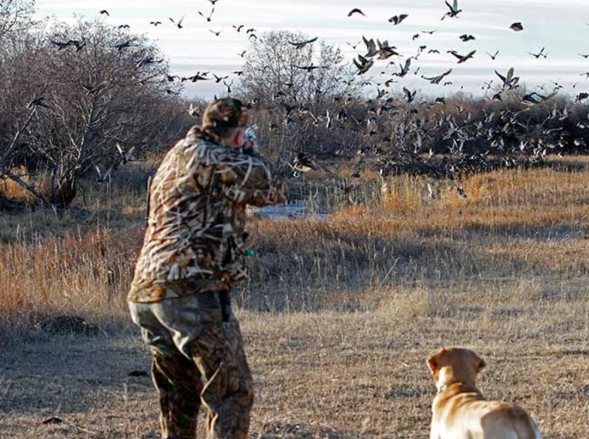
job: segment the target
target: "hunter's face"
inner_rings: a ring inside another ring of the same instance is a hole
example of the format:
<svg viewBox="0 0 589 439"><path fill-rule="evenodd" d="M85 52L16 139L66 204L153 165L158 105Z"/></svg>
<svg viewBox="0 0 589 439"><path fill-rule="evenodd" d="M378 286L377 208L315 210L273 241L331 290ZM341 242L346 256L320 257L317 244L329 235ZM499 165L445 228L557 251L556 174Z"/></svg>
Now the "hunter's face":
<svg viewBox="0 0 589 439"><path fill-rule="evenodd" d="M244 128L237 128L233 134L230 138L225 141L226 145L233 148L239 148L243 147L244 143L245 143Z"/></svg>

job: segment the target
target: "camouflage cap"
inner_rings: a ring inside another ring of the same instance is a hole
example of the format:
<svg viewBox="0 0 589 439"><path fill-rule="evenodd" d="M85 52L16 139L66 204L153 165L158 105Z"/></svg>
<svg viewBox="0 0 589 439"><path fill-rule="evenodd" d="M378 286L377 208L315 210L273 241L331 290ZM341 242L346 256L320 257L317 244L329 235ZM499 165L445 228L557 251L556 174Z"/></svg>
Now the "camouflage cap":
<svg viewBox="0 0 589 439"><path fill-rule="evenodd" d="M203 115L203 121L202 126L219 132L232 128L241 127L246 125L248 118L248 113L249 107L243 104L240 100L231 98L224 98L222 99L218 99L210 103L206 108Z"/></svg>

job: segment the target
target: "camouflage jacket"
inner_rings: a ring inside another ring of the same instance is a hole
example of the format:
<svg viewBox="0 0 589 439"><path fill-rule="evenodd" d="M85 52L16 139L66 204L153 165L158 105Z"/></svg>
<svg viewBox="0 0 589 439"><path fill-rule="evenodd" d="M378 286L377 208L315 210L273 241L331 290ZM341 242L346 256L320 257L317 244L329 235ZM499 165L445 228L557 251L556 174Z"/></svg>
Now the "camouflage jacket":
<svg viewBox="0 0 589 439"><path fill-rule="evenodd" d="M267 161L257 155L249 155L216 143L194 126L168 153L153 178L149 196L150 203L148 222L143 245L136 267L133 282L128 297L129 301L146 303L184 296L207 290L217 290L229 288L234 281L244 278L246 274L243 264L244 242L247 235L244 231L246 204L261 206L285 202L287 193L284 183L273 174Z"/></svg>

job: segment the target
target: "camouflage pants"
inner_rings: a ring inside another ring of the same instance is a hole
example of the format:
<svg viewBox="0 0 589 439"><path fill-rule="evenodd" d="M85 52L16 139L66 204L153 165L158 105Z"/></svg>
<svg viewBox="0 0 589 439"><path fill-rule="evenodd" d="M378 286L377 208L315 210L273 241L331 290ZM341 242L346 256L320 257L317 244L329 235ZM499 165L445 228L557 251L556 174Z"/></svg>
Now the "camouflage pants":
<svg viewBox="0 0 589 439"><path fill-rule="evenodd" d="M142 337L152 350L152 378L159 393L161 430L163 439L192 439L196 437L197 417L201 404L208 410L207 439L246 439L250 421L249 415L253 402L253 386L252 377L245 356L240 329L236 318L229 310L228 317L224 321L219 292L202 292L195 295L148 304L128 302L133 321L141 327Z"/></svg>

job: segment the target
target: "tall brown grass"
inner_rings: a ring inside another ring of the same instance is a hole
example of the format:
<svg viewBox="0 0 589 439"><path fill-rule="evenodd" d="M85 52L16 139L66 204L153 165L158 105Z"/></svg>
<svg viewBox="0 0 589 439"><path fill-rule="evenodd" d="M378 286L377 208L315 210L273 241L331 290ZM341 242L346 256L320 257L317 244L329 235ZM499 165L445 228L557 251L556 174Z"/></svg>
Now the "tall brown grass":
<svg viewBox="0 0 589 439"><path fill-rule="evenodd" d="M457 183L414 177L396 177L382 185L368 184L377 201L353 205L350 201L326 219L252 220L249 226L256 255L248 260L251 280L240 285L237 292L239 306L250 309L269 310L373 309L393 287L451 288L461 286L518 285L523 282L555 284L569 278L587 276L588 270L585 258L589 245L589 194L587 189L588 171L568 172L542 169L523 171L501 171L473 176L460 182L467 198L459 196L456 190ZM103 189L86 193L86 205L58 215L42 210L32 210L26 214L5 216L0 219L0 235L4 243L0 258L0 312L3 328L25 328L40 313L74 313L97 318L125 313L125 298L137 253L142 241L144 206L144 194L125 192L124 188ZM578 281L574 290L554 291L547 287L538 294L546 296L577 296L587 290Z"/></svg>

